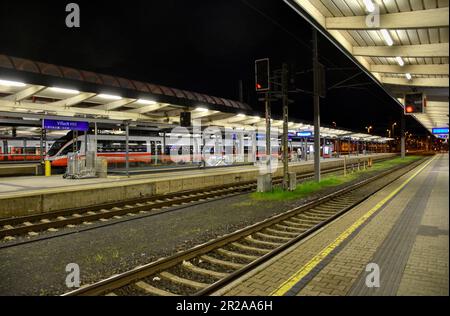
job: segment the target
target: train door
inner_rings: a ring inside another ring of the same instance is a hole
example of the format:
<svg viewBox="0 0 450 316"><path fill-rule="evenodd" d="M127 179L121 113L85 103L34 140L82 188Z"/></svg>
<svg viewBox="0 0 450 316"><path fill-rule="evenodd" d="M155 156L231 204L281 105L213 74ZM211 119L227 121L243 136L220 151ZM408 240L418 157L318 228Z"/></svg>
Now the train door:
<svg viewBox="0 0 450 316"><path fill-rule="evenodd" d="M8 149L7 140L3 140L5 141L0 141L0 160L5 161L9 160L8 159Z"/></svg>

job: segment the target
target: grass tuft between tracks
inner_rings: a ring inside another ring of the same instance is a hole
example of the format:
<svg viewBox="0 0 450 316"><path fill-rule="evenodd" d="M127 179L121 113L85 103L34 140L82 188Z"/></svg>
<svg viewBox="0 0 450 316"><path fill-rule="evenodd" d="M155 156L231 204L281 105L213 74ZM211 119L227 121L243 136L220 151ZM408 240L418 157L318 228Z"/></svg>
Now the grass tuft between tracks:
<svg viewBox="0 0 450 316"><path fill-rule="evenodd" d="M357 171L347 174L346 176L342 175L335 175L323 176L321 181L319 183L312 180L303 182L298 185L294 191L283 191L283 189L279 187L274 188L273 192L260 193L262 192L256 192L251 194L252 199L261 201L276 201L298 199L302 198L326 188L337 186L351 181L357 179L362 174L370 172L386 170L398 165L412 162L421 158L420 156L408 156L404 158L406 159L396 158L376 163L370 168L366 170Z"/></svg>

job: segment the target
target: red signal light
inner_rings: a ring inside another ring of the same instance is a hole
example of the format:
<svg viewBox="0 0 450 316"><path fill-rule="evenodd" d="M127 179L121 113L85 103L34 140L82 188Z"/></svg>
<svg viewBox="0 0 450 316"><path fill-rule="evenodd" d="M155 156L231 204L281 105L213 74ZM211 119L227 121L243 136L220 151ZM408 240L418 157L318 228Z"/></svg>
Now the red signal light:
<svg viewBox="0 0 450 316"><path fill-rule="evenodd" d="M256 86L257 89L261 89L262 88L261 84L257 83Z"/></svg>
<svg viewBox="0 0 450 316"><path fill-rule="evenodd" d="M407 106L406 109L407 114L408 113L412 113L414 110L412 106Z"/></svg>

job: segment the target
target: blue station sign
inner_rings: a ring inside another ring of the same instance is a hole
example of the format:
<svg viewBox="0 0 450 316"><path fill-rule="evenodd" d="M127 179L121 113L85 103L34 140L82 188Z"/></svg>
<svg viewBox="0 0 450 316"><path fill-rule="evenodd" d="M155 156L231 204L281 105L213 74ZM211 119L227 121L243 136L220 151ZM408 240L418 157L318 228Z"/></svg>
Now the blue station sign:
<svg viewBox="0 0 450 316"><path fill-rule="evenodd" d="M310 137L314 134L310 131L304 131L300 132L297 132L297 137Z"/></svg>
<svg viewBox="0 0 450 316"><path fill-rule="evenodd" d="M68 121L60 120L44 119L43 123L43 127L44 129L55 130L67 130L84 131L88 131L89 129L89 124L88 122L78 121Z"/></svg>
<svg viewBox="0 0 450 316"><path fill-rule="evenodd" d="M435 135L449 134L449 128L432 128L432 133Z"/></svg>

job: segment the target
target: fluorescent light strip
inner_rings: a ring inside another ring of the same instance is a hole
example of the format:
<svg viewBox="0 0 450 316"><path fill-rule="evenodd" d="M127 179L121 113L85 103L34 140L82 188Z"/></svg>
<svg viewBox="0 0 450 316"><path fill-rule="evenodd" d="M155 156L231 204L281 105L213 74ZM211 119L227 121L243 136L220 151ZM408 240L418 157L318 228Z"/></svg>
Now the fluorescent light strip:
<svg viewBox="0 0 450 316"><path fill-rule="evenodd" d="M407 80L411 80L412 78L411 74L410 73L406 73L405 75L407 79Z"/></svg>
<svg viewBox="0 0 450 316"><path fill-rule="evenodd" d="M68 89L56 87L51 87L50 90L56 92L68 94L79 94L80 92L80 91L72 89Z"/></svg>
<svg viewBox="0 0 450 316"><path fill-rule="evenodd" d="M394 43L392 37L390 35L389 31L385 29L381 29L381 32L383 37L385 41L388 46L392 46Z"/></svg>
<svg viewBox="0 0 450 316"><path fill-rule="evenodd" d="M198 107L194 110L201 112L206 112L209 110L206 108L202 107Z"/></svg>
<svg viewBox="0 0 450 316"><path fill-rule="evenodd" d="M15 81L5 80L0 80L0 85L14 87L22 87L26 85L25 83Z"/></svg>
<svg viewBox="0 0 450 316"><path fill-rule="evenodd" d="M366 7L367 11L371 13L375 11L375 6L373 2L371 1L373 0L363 0L364 3Z"/></svg>
<svg viewBox="0 0 450 316"><path fill-rule="evenodd" d="M158 102L152 101L154 100L139 99L135 102L142 104L149 105L153 105L157 103Z"/></svg>
<svg viewBox="0 0 450 316"><path fill-rule="evenodd" d="M405 65L403 64L405 64L403 59L401 58L403 57L398 56L395 58L398 64L402 67Z"/></svg>
<svg viewBox="0 0 450 316"><path fill-rule="evenodd" d="M106 94L99 94L98 97L105 99L116 100L118 100L123 99L119 96Z"/></svg>

